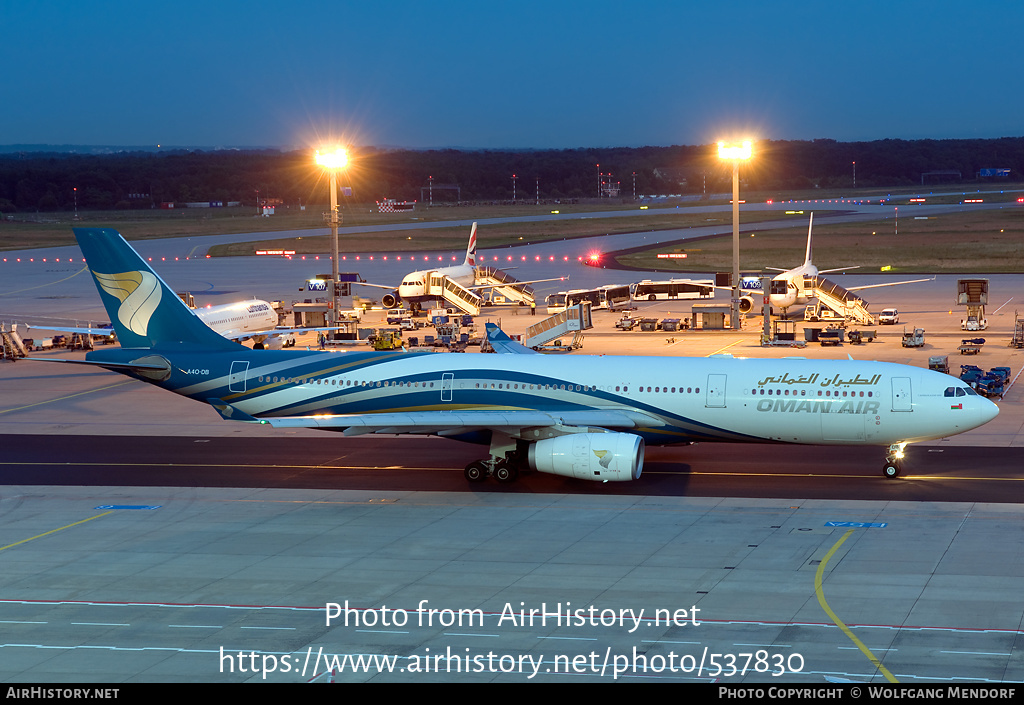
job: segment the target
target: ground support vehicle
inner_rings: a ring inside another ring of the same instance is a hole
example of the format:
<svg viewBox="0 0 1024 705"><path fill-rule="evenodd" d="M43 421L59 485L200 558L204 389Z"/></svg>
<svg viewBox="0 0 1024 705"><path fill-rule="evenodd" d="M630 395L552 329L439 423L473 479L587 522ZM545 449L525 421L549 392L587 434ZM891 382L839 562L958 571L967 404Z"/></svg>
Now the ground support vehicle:
<svg viewBox="0 0 1024 705"><path fill-rule="evenodd" d="M979 393L987 397L1002 396L1005 390L1006 385L1009 381L1010 371L1010 367L997 367L991 369L975 382L974 387Z"/></svg>
<svg viewBox="0 0 1024 705"><path fill-rule="evenodd" d="M924 336L924 329L920 328L914 328L912 332L908 333L905 328L904 330L902 342L902 347L923 347L925 343Z"/></svg>
<svg viewBox="0 0 1024 705"><path fill-rule="evenodd" d="M884 325L891 325L899 323L899 317L898 310L894 308L888 308L882 310L878 318L878 323Z"/></svg>
<svg viewBox="0 0 1024 705"><path fill-rule="evenodd" d="M847 332L847 338L851 344L863 344L868 343L874 340L876 336L876 330L852 330Z"/></svg>
<svg viewBox="0 0 1024 705"><path fill-rule="evenodd" d="M378 329L369 340L374 350L379 351L383 351L399 349L402 347L402 340L399 332L392 329Z"/></svg>
<svg viewBox="0 0 1024 705"><path fill-rule="evenodd" d="M973 387L976 382L984 375L984 371L980 367L973 365L961 365L960 379Z"/></svg>
<svg viewBox="0 0 1024 705"><path fill-rule="evenodd" d="M842 344L843 338L843 330L839 328L830 328L821 330L818 335L818 340L821 346L837 346Z"/></svg>
<svg viewBox="0 0 1024 705"><path fill-rule="evenodd" d="M958 349L961 355L970 355L979 354L985 342L985 338L975 338L971 339L963 339Z"/></svg>
<svg viewBox="0 0 1024 705"><path fill-rule="evenodd" d="M1013 336L1010 342L1010 346L1016 348L1024 348L1024 319L1021 318L1019 314L1015 312L1015 327Z"/></svg>

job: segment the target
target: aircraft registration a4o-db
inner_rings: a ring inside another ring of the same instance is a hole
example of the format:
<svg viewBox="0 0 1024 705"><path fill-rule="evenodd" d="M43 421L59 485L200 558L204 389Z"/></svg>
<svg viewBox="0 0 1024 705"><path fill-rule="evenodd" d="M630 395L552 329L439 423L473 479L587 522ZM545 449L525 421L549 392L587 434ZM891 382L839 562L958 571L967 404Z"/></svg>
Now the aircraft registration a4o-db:
<svg viewBox="0 0 1024 705"><path fill-rule="evenodd" d="M978 427L997 416L998 407L959 380L938 372L892 363L840 360L577 356L548 356L532 353L492 326L487 333L498 354L468 353L253 350L219 336L193 314L115 230L74 229L122 347L90 352L82 363L120 372L212 406L226 419L282 427L309 427L343 432L347 436L370 433L436 435L489 446L489 457L469 464L464 474L473 482L490 476L507 483L525 469L596 481L636 480L642 473L645 446L703 442L775 442L809 444L889 446L883 474L898 476L906 443L945 437Z"/></svg>

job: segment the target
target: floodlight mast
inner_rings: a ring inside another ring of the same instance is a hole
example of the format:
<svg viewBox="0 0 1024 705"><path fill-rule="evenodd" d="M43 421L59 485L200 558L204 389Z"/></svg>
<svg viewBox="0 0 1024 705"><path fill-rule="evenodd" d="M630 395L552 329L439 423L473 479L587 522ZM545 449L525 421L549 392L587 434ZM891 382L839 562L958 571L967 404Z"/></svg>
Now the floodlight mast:
<svg viewBox="0 0 1024 705"><path fill-rule="evenodd" d="M746 139L741 145L727 145L723 142L718 142L719 158L733 161L733 171L732 180L733 184L732 207L733 233L733 259L731 315L731 323L734 330L740 330L740 290L739 267L739 168L740 162L749 159L752 153L752 142Z"/></svg>
<svg viewBox="0 0 1024 705"><path fill-rule="evenodd" d="M348 162L347 150L339 147L332 152L316 152L315 159L316 163L327 170L329 174L331 206L330 217L330 223L332 239L332 277L331 294L332 302L330 320L330 325L337 326L340 319L339 314L339 246L338 239L339 217L337 198L337 172L345 167Z"/></svg>

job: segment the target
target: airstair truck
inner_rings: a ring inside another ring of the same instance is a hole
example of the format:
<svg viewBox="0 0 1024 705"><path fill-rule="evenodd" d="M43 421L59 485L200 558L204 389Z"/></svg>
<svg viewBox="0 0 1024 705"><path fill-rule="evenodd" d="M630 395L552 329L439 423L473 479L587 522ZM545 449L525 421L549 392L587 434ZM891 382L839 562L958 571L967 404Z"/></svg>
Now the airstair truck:
<svg viewBox="0 0 1024 705"><path fill-rule="evenodd" d="M989 279L959 279L958 283L957 304L966 307L966 314L961 323L962 330L969 331L985 330L987 326L987 319L985 315L985 306L988 302L989 292Z"/></svg>

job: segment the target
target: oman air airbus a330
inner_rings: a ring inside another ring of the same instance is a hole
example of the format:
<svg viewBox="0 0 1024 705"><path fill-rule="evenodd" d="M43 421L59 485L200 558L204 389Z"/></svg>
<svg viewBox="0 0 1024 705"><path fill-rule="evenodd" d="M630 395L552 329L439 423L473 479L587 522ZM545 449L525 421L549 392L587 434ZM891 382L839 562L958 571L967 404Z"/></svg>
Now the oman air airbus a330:
<svg viewBox="0 0 1024 705"><path fill-rule="evenodd" d="M444 354L428 352L353 352L253 350L223 338L199 320L114 230L76 228L75 233L122 346L90 352L82 362L126 374L212 406L226 419L282 427L313 427L355 435L368 433L437 435L484 445L490 453L466 468L466 478L477 481L490 475L507 482L526 469L597 481L634 480L641 475L645 446L702 442L765 442L887 446L886 476L898 476L905 444L962 433L994 419L999 409L961 381L939 372L890 363L841 360L570 356L531 355L494 327L489 333L498 354Z"/></svg>

